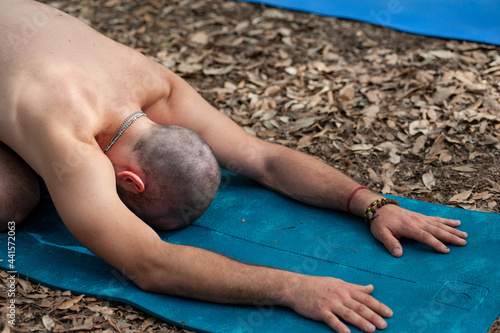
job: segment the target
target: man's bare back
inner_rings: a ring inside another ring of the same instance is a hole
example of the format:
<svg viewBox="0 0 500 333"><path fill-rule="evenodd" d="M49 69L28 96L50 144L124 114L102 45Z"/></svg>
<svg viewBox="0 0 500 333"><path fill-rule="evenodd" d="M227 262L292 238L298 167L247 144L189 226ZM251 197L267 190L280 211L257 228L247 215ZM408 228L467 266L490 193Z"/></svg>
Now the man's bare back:
<svg viewBox="0 0 500 333"><path fill-rule="evenodd" d="M339 332L349 330L340 318L368 332L385 328L387 324L381 317L391 317L392 311L369 295L374 287L354 285L329 277L317 277L243 264L202 249L163 242L154 231L126 207L117 195L117 185L139 195L148 184L148 176L134 160L134 144L149 132L155 123L177 125L198 133L211 147L220 165L254 179L290 197L309 204L339 210L347 210L360 217L370 204L381 197L333 168L311 157L251 136L211 106L185 82L167 69L142 55L99 34L82 22L48 6L30 0L2 0L0 4L0 101L0 139L24 159L45 181L58 212L68 229L82 244L129 277L144 290L178 295L216 302L248 304L265 300L292 308L300 314L316 320L321 320ZM372 234L397 258L404 252L397 238L404 237L415 239L442 253L450 252L443 242L459 246L465 245L467 235L454 228L461 222L442 218L424 216L393 205L386 205L377 209L376 222L371 224ZM124 119L138 109L148 114L138 119L105 155L102 151ZM3 175L0 153L0 180Z"/></svg>
<svg viewBox="0 0 500 333"><path fill-rule="evenodd" d="M168 94L168 86L163 67L132 50L112 41L71 16L34 1L9 0L0 2L0 30L3 36L0 40L0 98L0 112L2 119L0 126L0 140L15 150L38 173L43 176L44 170L44 147L50 146L49 139L57 140L66 135L74 135L89 142L100 135L106 135L108 131L114 131L121 120L133 110L146 110Z"/></svg>

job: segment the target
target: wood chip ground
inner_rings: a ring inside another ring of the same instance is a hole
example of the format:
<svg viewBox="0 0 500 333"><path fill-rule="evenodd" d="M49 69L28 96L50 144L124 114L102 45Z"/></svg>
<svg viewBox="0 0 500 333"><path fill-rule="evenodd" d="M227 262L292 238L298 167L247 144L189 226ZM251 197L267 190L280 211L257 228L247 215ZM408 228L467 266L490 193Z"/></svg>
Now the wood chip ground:
<svg viewBox="0 0 500 333"><path fill-rule="evenodd" d="M479 211L500 212L500 48L490 45L412 35L368 24L273 8L262 5L220 0L59 0L46 2L79 18L110 37L141 52L175 71L196 88L207 100L253 135L311 154L380 192ZM163 323L130 306L56 290L19 279L17 287L19 317L15 328L7 325L2 332L188 332ZM5 302L6 274L0 273L0 302ZM489 333L500 333L499 320L490 327ZM6 324L2 315L2 327Z"/></svg>

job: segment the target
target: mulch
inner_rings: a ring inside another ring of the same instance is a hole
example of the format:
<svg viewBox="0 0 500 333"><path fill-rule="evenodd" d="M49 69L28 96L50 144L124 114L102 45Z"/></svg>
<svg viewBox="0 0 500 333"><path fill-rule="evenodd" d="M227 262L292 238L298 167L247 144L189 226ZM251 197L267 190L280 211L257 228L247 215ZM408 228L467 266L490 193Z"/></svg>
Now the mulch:
<svg viewBox="0 0 500 333"><path fill-rule="evenodd" d="M273 8L262 5L220 0L172 0L165 3L160 0L60 0L44 1L81 19L106 35L141 52L173 70L195 87L203 97L253 135L308 153L341 170L375 191L479 211L500 212L500 46L412 35L364 23ZM21 279L17 279L18 313L15 327L7 325L2 332L188 332L162 322L130 306L52 289ZM2 301L7 284L7 273L0 272ZM488 332L500 332L500 316Z"/></svg>

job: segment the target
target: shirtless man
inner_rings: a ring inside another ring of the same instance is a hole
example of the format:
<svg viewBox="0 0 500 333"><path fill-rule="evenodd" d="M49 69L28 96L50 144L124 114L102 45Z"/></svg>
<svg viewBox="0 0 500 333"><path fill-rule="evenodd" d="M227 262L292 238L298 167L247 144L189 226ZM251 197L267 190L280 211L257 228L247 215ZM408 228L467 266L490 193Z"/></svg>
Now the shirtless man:
<svg viewBox="0 0 500 333"><path fill-rule="evenodd" d="M252 303L264 300L292 308L301 315L324 322L338 332L349 332L342 319L367 332L385 328L387 324L383 318L393 315L390 309L370 296L374 286L353 285L334 278L309 276L270 268L246 265L202 249L165 243L144 220L148 219L153 226L166 229L182 226L198 216L213 194L211 190L204 191L198 204L188 204L190 216L172 214L154 205L143 211L137 206L134 213L121 201L116 189L132 209L134 201L157 182L155 171L145 171L140 156L141 141L160 130L155 123L180 126L198 133L211 147L219 164L253 178L265 185L302 202L345 211L347 200L359 185L348 177L313 158L278 145L262 141L248 134L206 102L184 81L167 69L144 56L99 34L77 19L45 5L29 0L1 0L0 5L0 117L0 140L22 158L15 160L15 153L0 146L1 202L15 207L16 215L3 215L0 219L20 221L37 201L38 189L31 170L22 159L44 180L55 205L66 226L83 245L128 276L143 290L226 303ZM397 239L403 237L415 239L442 253L450 252L442 242L463 246L467 235L456 229L460 221L424 216L390 204L377 209L377 218L371 225L372 234L396 257L402 256L402 248ZM366 189L360 189L351 198L349 208L354 215L362 216L368 205L380 196ZM207 184L217 182L208 151L200 145L198 152L204 151L206 164ZM30 200L16 208L20 197ZM146 154L155 154L150 148ZM147 116L135 112L142 110Z"/></svg>

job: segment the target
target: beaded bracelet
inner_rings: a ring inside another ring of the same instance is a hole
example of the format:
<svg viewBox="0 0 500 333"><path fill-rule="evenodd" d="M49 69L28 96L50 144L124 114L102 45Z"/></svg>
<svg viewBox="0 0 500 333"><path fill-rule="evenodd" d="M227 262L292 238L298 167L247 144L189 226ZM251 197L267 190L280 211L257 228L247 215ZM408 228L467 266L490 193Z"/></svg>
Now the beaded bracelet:
<svg viewBox="0 0 500 333"><path fill-rule="evenodd" d="M374 219L376 210L381 207L388 204L394 204L398 206L399 206L399 203L395 200L393 199L381 198L371 203L365 211L364 218L367 223L369 223Z"/></svg>

